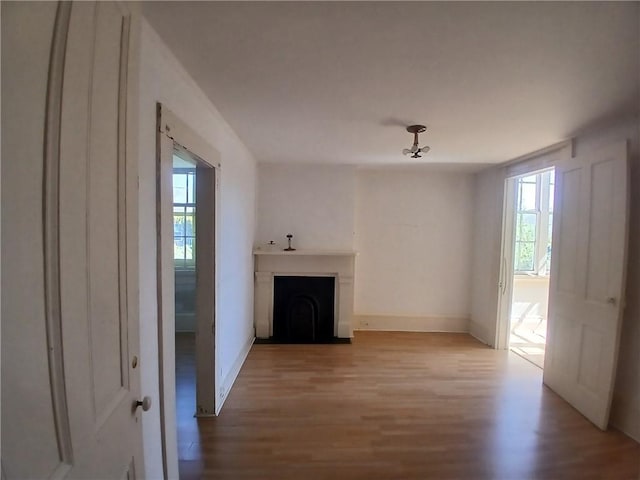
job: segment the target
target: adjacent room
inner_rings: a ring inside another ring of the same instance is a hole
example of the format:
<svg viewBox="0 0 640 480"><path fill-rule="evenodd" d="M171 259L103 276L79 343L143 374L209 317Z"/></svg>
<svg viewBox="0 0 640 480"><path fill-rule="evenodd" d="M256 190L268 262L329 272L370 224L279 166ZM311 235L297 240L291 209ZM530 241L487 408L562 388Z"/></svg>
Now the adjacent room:
<svg viewBox="0 0 640 480"><path fill-rule="evenodd" d="M465 479L637 478L640 474L640 19L640 2L190 2L2 2L2 474L4 478Z"/></svg>

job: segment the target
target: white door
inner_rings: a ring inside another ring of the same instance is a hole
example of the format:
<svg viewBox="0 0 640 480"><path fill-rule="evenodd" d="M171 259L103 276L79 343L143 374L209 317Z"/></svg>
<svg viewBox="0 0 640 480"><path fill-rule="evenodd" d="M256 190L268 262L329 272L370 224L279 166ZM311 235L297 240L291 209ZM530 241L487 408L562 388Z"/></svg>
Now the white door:
<svg viewBox="0 0 640 480"><path fill-rule="evenodd" d="M622 142L558 164L556 168L556 186L553 231L553 252L549 307L549 327L544 372L544 383L560 395L602 430L607 428L617 361L624 298L628 210L628 183L627 144Z"/></svg>
<svg viewBox="0 0 640 480"><path fill-rule="evenodd" d="M29 192L34 202L16 207L16 220L26 216L41 234L41 250L33 249L22 260L29 268L22 268L18 259L12 280L32 284L31 290L14 297L3 296L3 320L11 323L11 339L3 335L2 391L3 439L2 465L5 478L144 479L139 398L137 266L137 160L134 125L136 120L135 69L129 54L132 43L131 12L128 5L113 2L87 3L60 3L53 9L37 4L15 8L22 21L21 26L29 36L30 18L52 27L48 61L44 104L25 100L24 107L44 110L44 158L34 159L31 173L41 186ZM10 348L5 356L5 345L26 344L31 337L30 352ZM30 317L24 317L31 302L45 306ZM9 181L18 185L29 180L15 174ZM24 139L39 144L42 152L43 136ZM30 216L41 205L42 216ZM29 376L36 370L48 375Z"/></svg>

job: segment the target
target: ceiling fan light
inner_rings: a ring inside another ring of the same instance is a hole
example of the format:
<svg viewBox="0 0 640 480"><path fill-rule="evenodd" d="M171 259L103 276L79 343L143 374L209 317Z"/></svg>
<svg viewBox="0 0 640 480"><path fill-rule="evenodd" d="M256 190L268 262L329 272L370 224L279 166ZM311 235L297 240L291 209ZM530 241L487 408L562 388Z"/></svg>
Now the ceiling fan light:
<svg viewBox="0 0 640 480"><path fill-rule="evenodd" d="M409 155L410 153L411 158L422 158L421 153L425 154L430 151L430 146L419 147L418 134L426 131L427 127L423 125L411 125L405 128L408 132L413 134L413 143L410 149L403 149L403 155Z"/></svg>

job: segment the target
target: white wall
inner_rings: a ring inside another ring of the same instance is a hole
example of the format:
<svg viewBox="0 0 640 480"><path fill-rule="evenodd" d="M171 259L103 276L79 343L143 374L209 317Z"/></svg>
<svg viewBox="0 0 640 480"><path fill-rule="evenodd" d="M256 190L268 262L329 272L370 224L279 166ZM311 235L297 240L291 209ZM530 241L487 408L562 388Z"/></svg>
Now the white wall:
<svg viewBox="0 0 640 480"><path fill-rule="evenodd" d="M358 172L356 202L356 249L355 312L362 328L398 330L467 330L470 307L471 238L474 209L472 201L473 178L470 174L421 171L362 170Z"/></svg>
<svg viewBox="0 0 640 480"><path fill-rule="evenodd" d="M286 234L290 233L294 235L292 244L294 248L341 249L353 249L354 235L355 169L348 166L273 165L263 164L259 168L258 207L258 222L256 240L256 247L262 247L271 240L275 241L280 248L285 248L287 244Z"/></svg>
<svg viewBox="0 0 640 480"><path fill-rule="evenodd" d="M221 181L220 258L219 270L220 286L218 309L216 346L219 375L227 391L253 339L253 267L252 248L255 230L255 200L257 169L254 159L215 108L193 81L150 26L143 20L141 27L139 141L139 173L140 177L139 218L140 252L141 376L142 392L155 398L159 396L158 367L156 277L156 179L156 102L160 102L221 153ZM162 478L159 409L152 409L143 416L146 473L148 478Z"/></svg>

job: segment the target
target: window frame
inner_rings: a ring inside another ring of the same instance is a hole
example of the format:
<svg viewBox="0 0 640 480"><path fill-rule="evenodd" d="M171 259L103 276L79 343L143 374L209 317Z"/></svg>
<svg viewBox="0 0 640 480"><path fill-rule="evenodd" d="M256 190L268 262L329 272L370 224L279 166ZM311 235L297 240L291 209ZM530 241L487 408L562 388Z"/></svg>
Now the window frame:
<svg viewBox="0 0 640 480"><path fill-rule="evenodd" d="M196 167L174 167L172 171L172 181L175 175L185 175L186 179L186 198L187 202L175 202L175 192L173 195L173 201L172 205L174 230L173 236L174 252L174 267L177 269L188 270L192 270L196 268L196 246L193 250L191 259L186 258L186 251L187 239L192 239L193 244L195 244L196 238L195 224L196 214L196 195L195 191L196 187ZM175 230L175 220L177 212L174 209L179 208L184 209L182 214L185 219L185 227L183 235L176 235ZM175 253L175 242L177 238L182 238L184 242L184 254L182 258L176 258ZM193 216L193 221L194 229L191 236L186 233L186 219L189 213ZM189 182L191 178L193 182L193 198L189 199ZM191 208L193 212L187 213L186 208Z"/></svg>
<svg viewBox="0 0 640 480"><path fill-rule="evenodd" d="M555 188L554 168L544 170L519 176L516 180L516 207L514 211L514 225L516 229L514 237L513 255L514 275L525 276L550 277L550 252L548 252L549 236L552 229L553 207L550 203L552 184ZM534 242L518 240L519 232L517 227L519 216L525 214L536 214L535 231L535 238ZM535 177L536 192L534 209L521 210L521 191L522 179ZM517 270L518 262L519 243L534 243L533 262L533 270Z"/></svg>

